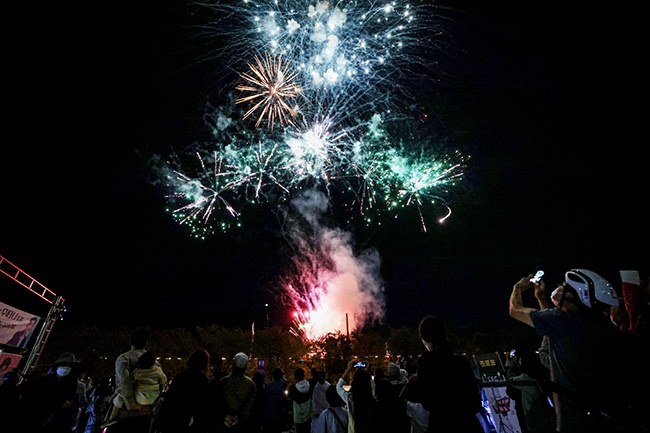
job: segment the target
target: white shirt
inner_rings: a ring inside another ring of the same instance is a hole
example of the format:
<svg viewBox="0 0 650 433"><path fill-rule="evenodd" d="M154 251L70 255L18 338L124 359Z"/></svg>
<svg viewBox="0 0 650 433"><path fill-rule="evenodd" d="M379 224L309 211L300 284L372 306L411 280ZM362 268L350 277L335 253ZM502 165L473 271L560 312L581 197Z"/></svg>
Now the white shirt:
<svg viewBox="0 0 650 433"><path fill-rule="evenodd" d="M115 367L115 375L116 387L117 389L124 399L127 409L131 410L136 402L135 399L134 389L131 377L131 373L138 365L138 358L147 350L143 349L132 349L119 355L116 360Z"/></svg>
<svg viewBox="0 0 650 433"><path fill-rule="evenodd" d="M348 413L346 409L342 407L335 407L333 408L329 408L322 411L319 417L314 419L312 423L311 433L347 433ZM333 411L337 414L343 424L342 428Z"/></svg>

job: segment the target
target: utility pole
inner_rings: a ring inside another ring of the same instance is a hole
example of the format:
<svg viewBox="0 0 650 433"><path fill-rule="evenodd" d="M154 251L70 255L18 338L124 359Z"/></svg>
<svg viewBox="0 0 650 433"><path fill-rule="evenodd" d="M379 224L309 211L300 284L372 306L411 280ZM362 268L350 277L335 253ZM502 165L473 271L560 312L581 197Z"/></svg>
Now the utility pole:
<svg viewBox="0 0 650 433"><path fill-rule="evenodd" d="M350 337L349 330L348 317L348 313L345 314L346 322L346 333L348 340Z"/></svg>

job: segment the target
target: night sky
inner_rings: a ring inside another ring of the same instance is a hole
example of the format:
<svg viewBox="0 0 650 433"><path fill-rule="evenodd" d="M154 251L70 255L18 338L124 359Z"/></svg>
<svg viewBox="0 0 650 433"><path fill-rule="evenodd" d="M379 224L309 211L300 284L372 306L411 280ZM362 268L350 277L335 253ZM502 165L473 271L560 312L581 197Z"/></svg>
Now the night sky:
<svg viewBox="0 0 650 433"><path fill-rule="evenodd" d="M214 323L244 327L269 315L272 324L282 322L287 313L270 293L287 267L289 250L279 231L277 218L263 209L248 218L246 230L198 241L164 211L166 202L148 163L153 155L164 155L206 135L201 118L205 102L214 91L217 60L196 62L205 49L195 27L204 20L182 1L138 2L139 6L111 2L80 6L52 4L42 9L18 5L6 19L17 22L4 55L5 136L0 163L1 204L0 254L66 300L66 322L103 325L117 324L189 327ZM556 284L570 267L592 268L617 285L619 269L639 269L647 277L648 165L641 155L643 140L634 136L630 97L637 90L622 49L630 37L617 11L606 9L568 10L559 4L515 1L483 2L443 2L459 51L442 62L448 79L423 91L423 105L430 116L426 127L471 158L463 179L446 197L454 213L443 225L429 224L424 234L416 212L376 227L349 226L360 249L377 248L387 303L385 321L390 326L414 325L425 314L438 314L454 325L512 324L506 309L512 284L541 264L547 273L547 283ZM43 302L0 274L0 300L43 315Z"/></svg>

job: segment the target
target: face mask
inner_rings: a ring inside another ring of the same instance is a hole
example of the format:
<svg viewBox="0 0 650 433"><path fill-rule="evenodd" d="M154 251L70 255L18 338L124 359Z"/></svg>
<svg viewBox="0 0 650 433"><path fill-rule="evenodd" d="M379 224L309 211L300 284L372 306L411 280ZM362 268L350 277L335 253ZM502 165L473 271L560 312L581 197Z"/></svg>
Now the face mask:
<svg viewBox="0 0 650 433"><path fill-rule="evenodd" d="M56 374L61 377L65 376L69 374L71 370L71 367L65 366L59 366L61 367L57 367Z"/></svg>

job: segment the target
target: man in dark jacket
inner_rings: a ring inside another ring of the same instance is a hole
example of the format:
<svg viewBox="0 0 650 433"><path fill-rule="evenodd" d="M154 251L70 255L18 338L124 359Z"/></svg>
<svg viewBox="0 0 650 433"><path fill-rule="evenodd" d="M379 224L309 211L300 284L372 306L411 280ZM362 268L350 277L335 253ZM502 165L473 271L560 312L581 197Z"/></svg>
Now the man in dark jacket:
<svg viewBox="0 0 650 433"><path fill-rule="evenodd" d="M208 377L209 353L203 349L197 349L189 357L187 361L187 368L174 377L169 388L162 399L159 410L154 420L152 431L156 433L188 433L208 431L215 421L211 414L213 403L212 393Z"/></svg>
<svg viewBox="0 0 650 433"><path fill-rule="evenodd" d="M432 316L425 316L419 324L419 333L422 341L427 351L418 358L417 378L412 401L420 402L425 409L429 411L428 433L439 430L441 420L445 420L453 426L452 430L465 433L484 433L478 414L482 406L482 402L479 384L475 376L470 362L463 356L453 351L446 337L445 326L441 320Z"/></svg>
<svg viewBox="0 0 650 433"><path fill-rule="evenodd" d="M277 367L272 371L273 380L265 385L264 392L265 392L264 409L264 432L273 433L282 433L285 429L287 422L287 404L288 400L285 391L287 387L287 381L284 372L281 368Z"/></svg>

